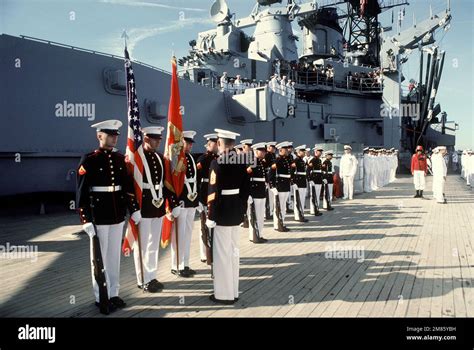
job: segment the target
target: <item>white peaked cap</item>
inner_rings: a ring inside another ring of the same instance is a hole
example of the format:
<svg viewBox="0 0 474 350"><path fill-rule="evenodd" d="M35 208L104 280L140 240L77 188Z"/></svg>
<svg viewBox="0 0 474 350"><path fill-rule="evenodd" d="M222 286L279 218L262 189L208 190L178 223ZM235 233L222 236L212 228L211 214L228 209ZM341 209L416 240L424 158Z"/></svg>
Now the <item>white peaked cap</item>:
<svg viewBox="0 0 474 350"><path fill-rule="evenodd" d="M164 130L164 127L158 126L154 126L152 127L148 127L142 128L142 131L144 135L162 135L162 131Z"/></svg>
<svg viewBox="0 0 474 350"><path fill-rule="evenodd" d="M241 140L240 143L240 144L245 145L249 145L250 147L253 143L253 139L243 139L245 140Z"/></svg>
<svg viewBox="0 0 474 350"><path fill-rule="evenodd" d="M214 141L218 139L218 137L217 133L209 133L211 134L207 134L203 136L207 141L211 140Z"/></svg>
<svg viewBox="0 0 474 350"><path fill-rule="evenodd" d="M266 145L269 146L274 146L274 148L277 144L277 142L275 141L269 141L271 142L267 142Z"/></svg>
<svg viewBox="0 0 474 350"><path fill-rule="evenodd" d="M301 150L306 150L306 145L305 144L303 145L297 146L295 149L296 151Z"/></svg>
<svg viewBox="0 0 474 350"><path fill-rule="evenodd" d="M183 137L189 139L194 140L194 136L196 135L196 132L192 130L186 130L188 131L183 131Z"/></svg>
<svg viewBox="0 0 474 350"><path fill-rule="evenodd" d="M241 135L239 134L231 131L220 129L214 129L214 130L217 134L219 138L222 138L235 140L236 138L237 137Z"/></svg>
<svg viewBox="0 0 474 350"><path fill-rule="evenodd" d="M289 142L285 141L283 142L282 142L276 145L276 148L279 149L284 148L288 148L290 146Z"/></svg>
<svg viewBox="0 0 474 350"><path fill-rule="evenodd" d="M122 126L122 122L118 120L108 120L101 122L91 125L92 128L96 128L97 132L104 131L104 132L109 131L118 131L118 129Z"/></svg>
<svg viewBox="0 0 474 350"><path fill-rule="evenodd" d="M348 149L352 150L352 147L349 145L345 145L344 148L344 150Z"/></svg>
<svg viewBox="0 0 474 350"><path fill-rule="evenodd" d="M263 142L259 142L261 143L257 143L251 146L251 148L255 150L260 149L266 149L266 144Z"/></svg>

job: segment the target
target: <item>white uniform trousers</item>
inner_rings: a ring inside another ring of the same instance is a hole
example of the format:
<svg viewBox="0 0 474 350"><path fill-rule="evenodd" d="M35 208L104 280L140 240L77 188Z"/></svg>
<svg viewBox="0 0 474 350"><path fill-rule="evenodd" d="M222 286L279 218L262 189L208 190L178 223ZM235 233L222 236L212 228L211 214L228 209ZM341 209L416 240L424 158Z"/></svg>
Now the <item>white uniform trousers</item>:
<svg viewBox="0 0 474 350"><path fill-rule="evenodd" d="M105 271L105 275L108 288L108 297L111 298L119 295L120 283L119 285L120 271L120 261L123 232L124 222L112 225L96 225L97 231L96 233L99 239L103 262ZM92 239L90 246L92 279L94 293L97 302L99 302L99 288L94 278L93 255L93 250Z"/></svg>
<svg viewBox="0 0 474 350"><path fill-rule="evenodd" d="M260 237L264 236L263 235L263 233L265 214L265 198L253 198L253 202L255 206L256 217L257 225L259 232ZM249 203L247 211L247 215L249 219L249 240L253 240L253 235L254 231L252 225L250 224L251 214L250 212L251 206Z"/></svg>
<svg viewBox="0 0 474 350"><path fill-rule="evenodd" d="M433 176L433 189L432 187L433 192L433 196L435 200L439 203L443 203L444 201L444 193L445 181L443 176L435 176L437 175Z"/></svg>
<svg viewBox="0 0 474 350"><path fill-rule="evenodd" d="M368 193L372 192L371 182L372 182L371 176L373 176L367 171L364 172L364 177L363 182L364 192Z"/></svg>
<svg viewBox="0 0 474 350"><path fill-rule="evenodd" d="M333 184L327 184L328 190L329 204L332 204ZM325 194L323 200L323 208L326 209L327 207L326 193Z"/></svg>
<svg viewBox="0 0 474 350"><path fill-rule="evenodd" d="M272 213L273 213L274 209L274 196L272 192L268 188L269 193L268 198L269 212Z"/></svg>
<svg viewBox="0 0 474 350"><path fill-rule="evenodd" d="M343 199L348 199L352 200L353 199L354 185L354 176L343 176L343 195L344 195Z"/></svg>
<svg viewBox="0 0 474 350"><path fill-rule="evenodd" d="M196 208L182 208L179 217L177 218L178 224L177 228L178 232L178 248L176 245L176 235L174 225L173 225L171 237L172 237L171 254L171 268L174 270L183 270L185 266L189 266L190 246L191 244L192 232ZM179 262L179 266L177 266L178 260Z"/></svg>
<svg viewBox="0 0 474 350"><path fill-rule="evenodd" d="M422 170L414 170L414 175L413 173L414 181L414 186L416 191L421 190L425 190L425 172Z"/></svg>
<svg viewBox="0 0 474 350"><path fill-rule="evenodd" d="M303 216L304 216L305 205L306 193L306 189L305 187L303 188L298 188L299 195L301 206L301 208ZM296 199L297 197L296 190L293 190L293 195L295 199L294 202L294 216L295 220L299 220L304 218L300 217Z"/></svg>
<svg viewBox="0 0 474 350"><path fill-rule="evenodd" d="M207 260L206 250L206 246L203 241L202 238L202 233L200 229L199 243L200 249L200 260ZM204 206L204 209L203 209L206 214L206 218L207 216L207 206Z"/></svg>
<svg viewBox="0 0 474 350"><path fill-rule="evenodd" d="M320 184L314 184L316 196L316 202L318 206L319 209L320 207L320 197L322 185ZM315 209L313 199L313 192L312 188L313 186L310 182L310 214L314 215L315 213Z"/></svg>
<svg viewBox="0 0 474 350"><path fill-rule="evenodd" d="M145 284L156 278L158 267L159 246L161 237L163 217L158 218L142 218L138 224L139 232L143 270L144 277L142 282ZM134 249L134 259L138 286L142 284L140 257L138 246L138 242L135 242Z"/></svg>
<svg viewBox="0 0 474 350"><path fill-rule="evenodd" d="M240 261L239 242L240 226L221 226L217 225L214 229L213 242L213 268L214 278L213 282L214 288L214 297L221 300L233 300L239 296L239 265Z"/></svg>
<svg viewBox="0 0 474 350"><path fill-rule="evenodd" d="M286 203L288 199L289 195L290 192L278 192L279 199L280 203L281 212L282 220L283 226L285 222L286 208ZM273 215L273 219L274 229L278 229L278 218L276 212L276 200L275 202L275 206Z"/></svg>

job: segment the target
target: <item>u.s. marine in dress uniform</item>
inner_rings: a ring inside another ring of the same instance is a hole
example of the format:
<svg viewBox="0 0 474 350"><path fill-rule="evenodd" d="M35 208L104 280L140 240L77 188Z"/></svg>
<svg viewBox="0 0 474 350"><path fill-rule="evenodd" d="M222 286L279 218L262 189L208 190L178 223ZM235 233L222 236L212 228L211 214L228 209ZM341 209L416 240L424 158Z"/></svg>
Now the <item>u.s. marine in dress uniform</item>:
<svg viewBox="0 0 474 350"><path fill-rule="evenodd" d="M206 138L206 152L200 156L197 160L196 165L200 182L198 192L199 204L197 210L201 213L202 210L204 210L207 216L207 202L209 179L210 165L212 161L217 158L217 138L218 138L216 133L212 133L203 136ZM205 262L207 258L206 253L206 246L203 241L202 236L199 242L200 242L200 258L202 262Z"/></svg>
<svg viewBox="0 0 474 350"><path fill-rule="evenodd" d="M264 243L267 241L263 236L263 232L265 216L266 188L266 163L265 161L266 147L265 143L258 143L251 146L255 154L255 164L247 167L247 172L250 177L250 194L248 203L247 216L250 222L249 229L249 240L255 243ZM258 234L254 229L254 224L257 228Z"/></svg>
<svg viewBox="0 0 474 350"><path fill-rule="evenodd" d="M271 167L271 182L270 184L272 193L275 199L274 211L273 216L274 229L281 232L286 232L290 230L285 225L286 205L290 191L291 183L291 167L290 158L288 155L288 148L290 144L289 142L282 142L276 146L279 152L279 155ZM278 197L279 207L277 204L277 195Z"/></svg>
<svg viewBox="0 0 474 350"><path fill-rule="evenodd" d="M186 172L183 189L179 199L182 207L176 221L178 222L177 226L178 236L173 232L172 236L171 255L171 272L176 275L182 277L192 277L197 272L189 267L191 241L195 214L197 208L199 203L198 194L198 185L200 180L195 160L191 153L194 142L195 131L184 131L183 133L185 154L187 167Z"/></svg>
<svg viewBox="0 0 474 350"><path fill-rule="evenodd" d="M246 211L249 194L249 178L245 164L238 164L235 160L237 156L233 149L236 137L240 134L220 129L215 129L219 137L218 142L219 158L212 161L210 169L210 177L208 197L208 218L206 223L210 230L214 230L213 235L213 252L214 294L209 297L214 302L226 304L232 304L239 298L239 246L240 226Z"/></svg>
<svg viewBox="0 0 474 350"><path fill-rule="evenodd" d="M147 127L142 129L144 137L144 153L148 169L144 171L142 197L141 214L142 218L139 224L140 250L136 244L134 251L134 260L138 287L147 292L155 293L163 289L163 284L157 280L159 245L161 237L162 223L163 217L166 213L165 204L165 200L168 200L169 207L173 209L174 215L178 215L180 208L177 203L176 196L164 186L164 160L163 155L157 152L162 136L163 127Z"/></svg>
<svg viewBox="0 0 474 350"><path fill-rule="evenodd" d="M317 216L321 216L320 210L320 199L321 191L323 183L323 176L321 154L322 156L323 149L315 146L314 151L314 156L309 159L307 166L307 174L309 182L310 196L310 214Z"/></svg>
<svg viewBox="0 0 474 350"><path fill-rule="evenodd" d="M322 163L323 176L324 192L324 198L326 206L326 210L330 211L335 209L332 206L333 186L334 182L333 177L334 172L333 171L333 167L332 160L333 156L333 152L334 151L330 150L325 152L325 159Z"/></svg>
<svg viewBox="0 0 474 350"><path fill-rule="evenodd" d="M303 159L305 155L306 145L302 145L295 148L296 154L292 164L292 186L294 199L294 220L301 222L307 222L308 220L304 218L305 203L307 184L306 175L306 164ZM299 198L298 200L297 195Z"/></svg>
<svg viewBox="0 0 474 350"><path fill-rule="evenodd" d="M94 151L83 156L79 164L77 188L77 204L83 229L91 238L97 235L100 244L105 273L108 294L111 310L124 307L125 303L119 296L119 289L121 245L127 209L135 223L140 223L141 216L135 196L132 177L127 171L125 156L114 150L122 123L117 120L109 120L92 125L96 129L100 147ZM92 275L93 287L96 300L96 306L99 306L99 288L94 277L94 272L92 267ZM93 259L93 247L91 239L91 262Z"/></svg>
<svg viewBox="0 0 474 350"><path fill-rule="evenodd" d="M274 202L274 197L271 192L270 189L271 165L275 162L276 158L276 148L277 142L271 141L266 143L267 147L267 151L265 156L266 174L266 212L265 219L269 220L273 220Z"/></svg>

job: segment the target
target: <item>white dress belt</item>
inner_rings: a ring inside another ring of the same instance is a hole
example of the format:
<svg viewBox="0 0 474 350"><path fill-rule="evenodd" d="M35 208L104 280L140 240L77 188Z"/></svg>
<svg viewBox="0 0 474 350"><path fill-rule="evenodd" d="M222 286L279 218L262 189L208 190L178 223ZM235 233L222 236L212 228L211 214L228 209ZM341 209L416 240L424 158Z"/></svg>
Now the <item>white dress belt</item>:
<svg viewBox="0 0 474 350"><path fill-rule="evenodd" d="M120 191L122 188L121 184L116 186L94 186L89 189L93 192L113 192Z"/></svg>
<svg viewBox="0 0 474 350"><path fill-rule="evenodd" d="M148 183L143 183L143 189L150 189L153 187ZM154 185L154 189L156 190L160 190L161 189L161 185L157 184L158 185Z"/></svg>
<svg viewBox="0 0 474 350"><path fill-rule="evenodd" d="M306 175L306 172L297 172L294 174L299 175Z"/></svg>
<svg viewBox="0 0 474 350"><path fill-rule="evenodd" d="M205 183L209 182L209 179L208 178L202 178L202 182L207 182Z"/></svg>
<svg viewBox="0 0 474 350"><path fill-rule="evenodd" d="M238 189L223 189L222 191L221 189L221 194L224 195L234 195L239 194L240 190Z"/></svg>
<svg viewBox="0 0 474 350"><path fill-rule="evenodd" d="M260 178L252 177L250 180L254 182L265 182L265 178Z"/></svg>
<svg viewBox="0 0 474 350"><path fill-rule="evenodd" d="M277 177L286 178L291 178L291 175L287 174L278 174Z"/></svg>
<svg viewBox="0 0 474 350"><path fill-rule="evenodd" d="M312 173L322 173L322 170L313 170Z"/></svg>

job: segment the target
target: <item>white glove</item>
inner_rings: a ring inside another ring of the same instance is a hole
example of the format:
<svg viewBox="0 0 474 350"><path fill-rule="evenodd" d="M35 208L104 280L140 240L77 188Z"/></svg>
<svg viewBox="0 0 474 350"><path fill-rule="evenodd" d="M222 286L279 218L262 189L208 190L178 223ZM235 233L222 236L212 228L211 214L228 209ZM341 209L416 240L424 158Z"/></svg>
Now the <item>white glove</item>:
<svg viewBox="0 0 474 350"><path fill-rule="evenodd" d="M326 184L328 183L327 179L323 179L323 183Z"/></svg>
<svg viewBox="0 0 474 350"><path fill-rule="evenodd" d="M271 190L274 196L275 194L275 196L278 195L278 191L277 188L271 188Z"/></svg>
<svg viewBox="0 0 474 350"><path fill-rule="evenodd" d="M199 212L197 213L201 213L204 209L204 207L202 203L200 201L198 205L196 208L196 210Z"/></svg>
<svg viewBox="0 0 474 350"><path fill-rule="evenodd" d="M314 181L310 181L310 185L312 186L316 186L315 185Z"/></svg>
<svg viewBox="0 0 474 350"><path fill-rule="evenodd" d="M250 205L253 203L253 199L250 195L248 198L247 204Z"/></svg>
<svg viewBox="0 0 474 350"><path fill-rule="evenodd" d="M134 222L134 223L138 225L138 224L142 218L141 213L139 210L135 211L131 216L131 218Z"/></svg>
<svg viewBox="0 0 474 350"><path fill-rule="evenodd" d="M88 223L83 224L82 229L88 234L90 238L93 238L95 236L96 232L95 232L93 223L88 222Z"/></svg>
<svg viewBox="0 0 474 350"><path fill-rule="evenodd" d="M173 208L171 213L174 218L178 218L181 212L181 208L180 206L176 206L178 207Z"/></svg>
<svg viewBox="0 0 474 350"><path fill-rule="evenodd" d="M206 219L206 226L210 229L214 228L215 226L216 228L216 222L209 219Z"/></svg>
<svg viewBox="0 0 474 350"><path fill-rule="evenodd" d="M295 191L299 189L297 185L298 184L293 184L292 187L293 190Z"/></svg>

